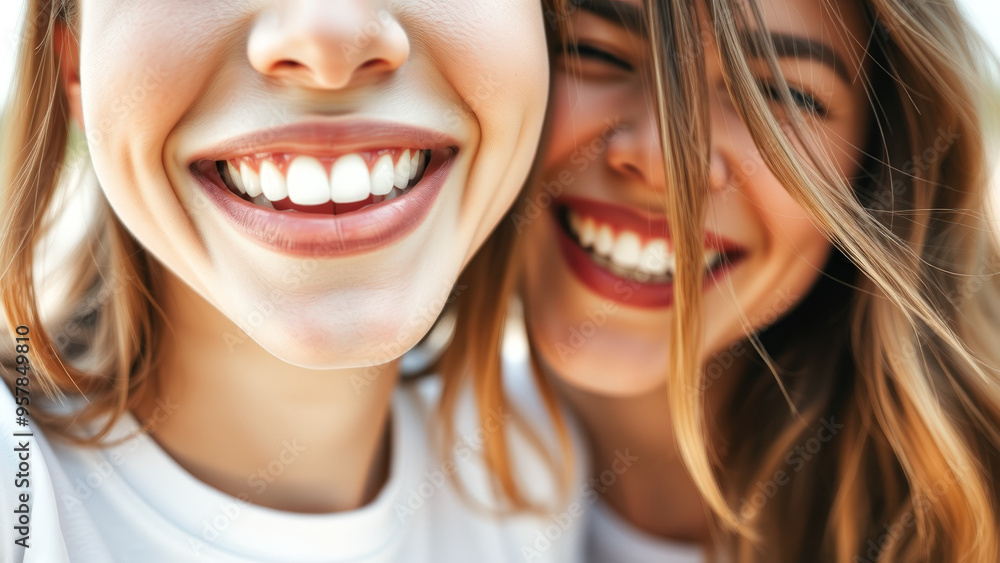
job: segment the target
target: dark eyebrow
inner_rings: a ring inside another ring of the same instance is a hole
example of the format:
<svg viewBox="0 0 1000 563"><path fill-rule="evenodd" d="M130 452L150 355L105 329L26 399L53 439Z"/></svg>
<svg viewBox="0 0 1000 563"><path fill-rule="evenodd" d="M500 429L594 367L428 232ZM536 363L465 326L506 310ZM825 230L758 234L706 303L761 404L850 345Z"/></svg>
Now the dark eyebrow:
<svg viewBox="0 0 1000 563"><path fill-rule="evenodd" d="M643 8L618 0L571 0L570 5L593 14L598 17L623 28L627 31L641 37L648 37Z"/></svg>
<svg viewBox="0 0 1000 563"><path fill-rule="evenodd" d="M765 41L769 39L773 45L777 56L781 58L805 58L814 60L832 68L838 76L848 83L852 82L849 69L846 63L833 47L823 42L796 35L773 32L760 37ZM571 0L571 5L591 13L600 18L622 27L627 31L641 37L648 37L643 8L618 0ZM745 44L749 46L750 54L759 57L763 55L757 49L757 43L751 40L754 34L745 34Z"/></svg>
<svg viewBox="0 0 1000 563"><path fill-rule="evenodd" d="M823 42L796 35L772 32L759 37L764 41L770 40L774 47L776 54L779 58L804 58L814 60L832 68L839 77L849 84L852 82L849 69L843 58L840 57L834 48ZM745 34L744 40L752 56L760 57L764 54L759 52L758 43L753 40L756 34Z"/></svg>

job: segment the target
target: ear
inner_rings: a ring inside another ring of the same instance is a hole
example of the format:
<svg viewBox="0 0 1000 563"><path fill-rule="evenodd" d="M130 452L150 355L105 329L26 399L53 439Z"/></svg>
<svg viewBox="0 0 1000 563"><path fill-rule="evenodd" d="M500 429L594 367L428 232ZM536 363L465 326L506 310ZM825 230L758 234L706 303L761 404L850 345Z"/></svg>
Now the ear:
<svg viewBox="0 0 1000 563"><path fill-rule="evenodd" d="M84 131L84 125L82 108L79 66L79 56L80 46L74 32L66 22L60 22L55 26L53 39L56 55L59 61L60 80L67 97L70 119L75 122L80 129Z"/></svg>

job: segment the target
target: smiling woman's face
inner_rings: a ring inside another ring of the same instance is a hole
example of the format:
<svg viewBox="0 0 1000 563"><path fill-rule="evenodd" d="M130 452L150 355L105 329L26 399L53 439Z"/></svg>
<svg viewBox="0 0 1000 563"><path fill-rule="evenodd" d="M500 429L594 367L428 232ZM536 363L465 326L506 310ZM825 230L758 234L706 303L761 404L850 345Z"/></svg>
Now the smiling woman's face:
<svg viewBox="0 0 1000 563"><path fill-rule="evenodd" d="M310 367L350 367L390 361L417 342L433 323L463 266L509 206L525 178L536 147L548 91L548 57L539 0L420 0L321 2L302 0L81 0L79 108L96 173L114 211L142 245L180 279L273 354L289 362Z"/></svg>
<svg viewBox="0 0 1000 563"><path fill-rule="evenodd" d="M553 80L552 137L544 151L543 190L559 196L543 217L531 224L525 259L524 295L530 337L544 364L573 385L599 393L622 395L638 394L663 384L669 370L673 255L666 216L665 192L686 187L665 185L655 113L651 99L649 42L630 22L642 21L641 0L591 0L583 2L572 23L582 67L576 76L567 69L567 56L561 56ZM830 252L830 243L765 165L728 92L718 52L710 42L705 56L711 120L710 191L705 229L706 279L703 320L706 354L719 351L744 336L743 318L758 328L773 321L801 299L815 282ZM848 178L857 172L868 121L867 103L858 65L866 27L858 6L841 2L835 19L820 0L761 0L767 31L773 36L782 72L816 142ZM753 65L765 93L773 93L763 63Z"/></svg>

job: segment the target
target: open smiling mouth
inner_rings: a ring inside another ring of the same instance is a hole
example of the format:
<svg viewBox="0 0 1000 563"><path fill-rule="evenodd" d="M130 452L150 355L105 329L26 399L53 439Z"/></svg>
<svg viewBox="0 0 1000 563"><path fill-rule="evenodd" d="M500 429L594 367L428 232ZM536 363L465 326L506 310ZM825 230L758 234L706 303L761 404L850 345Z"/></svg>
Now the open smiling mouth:
<svg viewBox="0 0 1000 563"><path fill-rule="evenodd" d="M572 272L593 291L619 302L639 307L669 307L673 301L673 282L676 269L676 260L665 219L647 217L625 206L579 198L568 197L560 199L553 208L560 246ZM715 234L707 233L705 237L703 274L706 285L724 275L748 254L744 248Z"/></svg>
<svg viewBox="0 0 1000 563"><path fill-rule="evenodd" d="M270 154L243 157L214 163L220 179L228 190L241 199L266 209L323 215L342 215L385 202L406 194L423 178L432 155L429 149L400 149L396 148L347 154L335 157L320 157L304 155Z"/></svg>
<svg viewBox="0 0 1000 563"><path fill-rule="evenodd" d="M460 152L460 141L444 132L390 121L339 118L304 121L238 135L185 158L198 189L188 203L194 218L212 223L219 219L244 239L269 251L297 257L338 258L377 250L401 241L428 221ZM206 216L202 201L211 204Z"/></svg>
<svg viewBox="0 0 1000 563"><path fill-rule="evenodd" d="M303 257L337 258L371 251L399 242L428 219L459 154L459 141L441 132L392 123L366 120L347 120L339 122L306 122L237 137L189 158L189 169L200 189L199 194L213 206L218 216L245 239L261 247L282 254ZM201 209L197 199L191 203L193 212Z"/></svg>

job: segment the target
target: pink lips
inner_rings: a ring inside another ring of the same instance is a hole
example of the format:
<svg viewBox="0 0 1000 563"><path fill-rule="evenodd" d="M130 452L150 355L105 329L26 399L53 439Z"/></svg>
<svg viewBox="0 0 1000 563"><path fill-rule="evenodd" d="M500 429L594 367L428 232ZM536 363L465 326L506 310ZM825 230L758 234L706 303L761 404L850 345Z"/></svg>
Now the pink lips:
<svg viewBox="0 0 1000 563"><path fill-rule="evenodd" d="M564 197L554 202L552 215L559 247L571 271L584 285L597 294L624 305L640 308L666 308L672 306L674 298L674 285L672 281L661 283L641 282L617 275L595 262L590 255L566 229L562 224L561 214L567 208L576 210L579 214L597 218L620 229L627 229L649 238L662 237L671 240L667 221L664 217L642 213L632 208L608 202L574 197ZM740 246L716 233L705 232L704 246L726 254L728 258L705 276L704 287L723 276L743 259L745 250Z"/></svg>
<svg viewBox="0 0 1000 563"><path fill-rule="evenodd" d="M321 257L341 257L374 250L399 241L410 233L428 217L454 162L458 144L452 137L436 131L377 121L351 121L330 123L315 122L298 124L237 137L194 155L189 161L191 170L207 198L235 230L258 245L274 251L298 256ZM431 158L420 182L398 197L345 214L325 216L268 209L245 201L227 189L215 169L215 162L250 155L278 152L337 155L396 146L405 146L431 150Z"/></svg>

